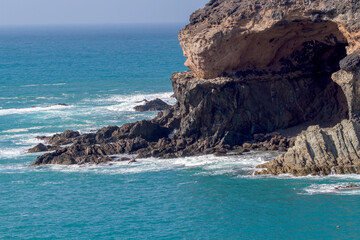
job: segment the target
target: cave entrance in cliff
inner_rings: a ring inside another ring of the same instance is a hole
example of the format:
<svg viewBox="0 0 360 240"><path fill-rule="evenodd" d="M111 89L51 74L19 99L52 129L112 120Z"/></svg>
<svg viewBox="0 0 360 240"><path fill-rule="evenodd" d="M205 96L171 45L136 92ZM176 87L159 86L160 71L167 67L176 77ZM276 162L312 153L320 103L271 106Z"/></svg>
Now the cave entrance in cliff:
<svg viewBox="0 0 360 240"><path fill-rule="evenodd" d="M271 72L284 77L278 81L285 79L293 82L289 91L300 91L295 94L297 99L292 102L294 109L291 109L290 102L282 108L287 108L287 115L283 117L288 119L288 123L283 122L277 127L282 128L290 127L305 123L309 123L309 125L318 124L324 127L331 126L348 117L348 107L345 95L341 87L332 80L331 76L340 69L339 62L347 55L346 50L348 43L346 39L334 22L326 21L321 21L315 22L307 20L296 20L292 21L284 21L277 24L273 27L262 32L247 37L246 55L250 57L242 59L238 69L256 69L260 71Z"/></svg>

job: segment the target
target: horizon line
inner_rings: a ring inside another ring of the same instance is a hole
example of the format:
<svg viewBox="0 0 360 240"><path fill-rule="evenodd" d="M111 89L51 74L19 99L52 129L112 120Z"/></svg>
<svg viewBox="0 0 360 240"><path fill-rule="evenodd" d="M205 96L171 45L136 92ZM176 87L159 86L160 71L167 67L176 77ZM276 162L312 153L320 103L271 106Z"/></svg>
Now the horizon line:
<svg viewBox="0 0 360 240"><path fill-rule="evenodd" d="M186 25L190 23L188 22L120 22L116 23L63 23L37 24L1 24L0 22L0 28L5 27L58 27L68 27L75 26L73 27L80 26L114 26L135 25L181 25L181 24L185 26Z"/></svg>

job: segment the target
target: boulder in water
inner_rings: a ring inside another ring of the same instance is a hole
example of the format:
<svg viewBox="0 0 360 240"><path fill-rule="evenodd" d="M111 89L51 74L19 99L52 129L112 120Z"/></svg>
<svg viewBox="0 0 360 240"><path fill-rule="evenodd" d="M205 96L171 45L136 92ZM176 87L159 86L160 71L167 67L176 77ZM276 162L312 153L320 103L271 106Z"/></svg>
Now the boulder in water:
<svg viewBox="0 0 360 240"><path fill-rule="evenodd" d="M151 101L147 101L144 105L141 105L134 107L135 110L140 112L149 111L162 111L170 108L171 106L162 100L158 98L155 98L157 99Z"/></svg>

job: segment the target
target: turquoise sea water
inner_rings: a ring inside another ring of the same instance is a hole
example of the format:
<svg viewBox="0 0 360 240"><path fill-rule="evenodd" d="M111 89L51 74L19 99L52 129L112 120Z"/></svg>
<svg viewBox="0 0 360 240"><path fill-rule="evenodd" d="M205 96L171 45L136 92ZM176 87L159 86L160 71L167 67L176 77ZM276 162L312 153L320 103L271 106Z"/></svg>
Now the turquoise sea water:
<svg viewBox="0 0 360 240"><path fill-rule="evenodd" d="M135 113L132 108L144 99L150 100L158 97L173 104L170 79L172 72L186 70L177 37L181 25L143 26L131 26L83 27L50 27L0 29L0 239L359 239L360 229L360 191L335 191L334 186L360 182L360 176L338 176L293 178L289 176L271 177L256 177L249 174L256 165L273 158L277 153L253 153L236 157L223 157L205 156L165 160L153 159L143 159L137 164L118 163L100 166L50 166L34 168L26 167L36 158L36 154L24 154L26 149L38 143L34 136L48 135L70 129L86 132L108 125L120 125L126 122L152 118L156 113ZM62 102L68 106L55 105Z"/></svg>

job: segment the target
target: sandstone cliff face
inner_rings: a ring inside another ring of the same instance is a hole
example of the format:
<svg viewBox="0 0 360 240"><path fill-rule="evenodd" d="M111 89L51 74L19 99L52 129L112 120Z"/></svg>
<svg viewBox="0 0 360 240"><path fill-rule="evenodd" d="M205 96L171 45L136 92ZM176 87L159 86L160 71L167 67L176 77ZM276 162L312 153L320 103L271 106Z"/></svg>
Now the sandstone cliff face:
<svg viewBox="0 0 360 240"><path fill-rule="evenodd" d="M225 72L230 72L247 69L262 68L281 68L280 58L285 58L297 49L304 43L310 40L315 40L328 45L335 45L339 43L348 43L347 51L348 55L359 48L360 14L360 3L356 0L257 0L212 0L204 8L192 14L190 19L191 23L182 30L179 35L180 43L187 58L186 65L200 78L214 78Z"/></svg>

